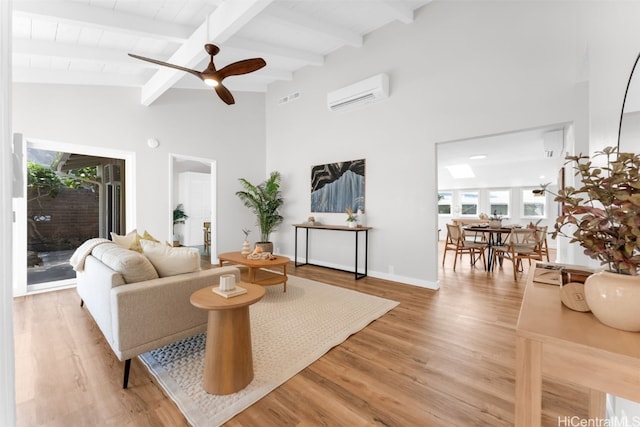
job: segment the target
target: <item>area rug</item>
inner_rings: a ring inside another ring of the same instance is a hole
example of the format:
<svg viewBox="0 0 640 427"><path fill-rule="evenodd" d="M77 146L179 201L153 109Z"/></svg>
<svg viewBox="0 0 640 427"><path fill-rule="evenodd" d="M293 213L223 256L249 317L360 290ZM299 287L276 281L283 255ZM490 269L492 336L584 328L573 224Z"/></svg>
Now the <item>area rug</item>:
<svg viewBox="0 0 640 427"><path fill-rule="evenodd" d="M176 403L189 423L198 427L221 425L263 397L343 341L395 307L398 303L390 300L297 277L289 276L286 293L282 292L282 286L267 287L265 297L250 308L254 371L254 380L240 392L224 396L217 396L206 393L202 387L203 362L205 349L205 334L197 335L139 356L165 391Z"/></svg>

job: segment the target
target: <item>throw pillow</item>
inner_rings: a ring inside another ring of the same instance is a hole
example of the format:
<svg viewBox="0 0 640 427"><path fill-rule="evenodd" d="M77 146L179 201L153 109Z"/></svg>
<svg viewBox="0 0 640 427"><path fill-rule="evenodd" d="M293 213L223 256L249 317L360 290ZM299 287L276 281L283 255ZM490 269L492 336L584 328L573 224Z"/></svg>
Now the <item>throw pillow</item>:
<svg viewBox="0 0 640 427"><path fill-rule="evenodd" d="M119 235L113 232L110 233L112 241L122 247L126 249L135 249L139 246L138 242L139 238L137 231L135 229L124 235Z"/></svg>
<svg viewBox="0 0 640 427"><path fill-rule="evenodd" d="M159 242L159 240L155 238L149 233L145 230L141 238L141 239L148 240L155 242Z"/></svg>
<svg viewBox="0 0 640 427"><path fill-rule="evenodd" d="M201 270L200 261L200 254L197 248L183 247L171 247L159 242L155 242L144 239L140 241L144 255L149 259L157 271L160 277L164 277L193 272Z"/></svg>
<svg viewBox="0 0 640 427"><path fill-rule="evenodd" d="M126 249L116 244L105 244L97 245L92 251L92 255L102 262L105 265L113 270L122 274L125 283L135 283L158 278L158 274L151 262L143 255L135 251Z"/></svg>

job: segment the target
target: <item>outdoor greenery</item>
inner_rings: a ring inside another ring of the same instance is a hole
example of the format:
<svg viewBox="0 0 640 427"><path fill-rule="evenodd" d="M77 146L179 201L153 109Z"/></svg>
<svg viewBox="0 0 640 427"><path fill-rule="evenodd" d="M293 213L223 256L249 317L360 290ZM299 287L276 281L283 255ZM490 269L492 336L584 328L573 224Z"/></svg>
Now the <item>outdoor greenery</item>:
<svg viewBox="0 0 640 427"><path fill-rule="evenodd" d="M631 153L617 153L617 148L609 147L596 153L593 158L606 156L606 163L601 166L594 164L589 156L567 156L568 164L572 164L579 181L578 188L568 187L559 190L555 200L563 204L562 213L557 219L552 236L563 235L571 238L571 242L577 242L585 249L584 254L607 265L610 271L634 275L638 274L640 263L640 155Z"/></svg>
<svg viewBox="0 0 640 427"><path fill-rule="evenodd" d="M282 222L284 218L278 211L284 202L280 191L281 177L280 172L272 171L268 179L257 185L253 185L247 180L243 178L239 179L244 190L236 192L236 194L247 208L256 215L257 223L260 229L261 239L260 243L269 242L270 234L275 231Z"/></svg>
<svg viewBox="0 0 640 427"><path fill-rule="evenodd" d="M34 162L27 162L27 187L35 192L32 200L47 197L55 198L59 193L61 187L65 187L73 189L90 187L96 190L95 186L99 183L99 177L97 177L97 166L81 168L83 169L70 170L67 174L58 174L50 168L46 167Z"/></svg>

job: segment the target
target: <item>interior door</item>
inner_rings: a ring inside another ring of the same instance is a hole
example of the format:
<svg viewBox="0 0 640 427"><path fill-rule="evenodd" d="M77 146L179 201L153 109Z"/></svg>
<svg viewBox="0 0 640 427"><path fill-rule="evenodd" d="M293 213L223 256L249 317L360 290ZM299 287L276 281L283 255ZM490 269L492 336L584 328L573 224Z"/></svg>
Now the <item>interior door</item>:
<svg viewBox="0 0 640 427"><path fill-rule="evenodd" d="M205 221L211 221L211 175L206 173L194 172L183 172L179 174L178 180L180 203L183 204L185 212L188 216L183 228L184 235L183 242L185 246L204 246L204 238L203 225Z"/></svg>

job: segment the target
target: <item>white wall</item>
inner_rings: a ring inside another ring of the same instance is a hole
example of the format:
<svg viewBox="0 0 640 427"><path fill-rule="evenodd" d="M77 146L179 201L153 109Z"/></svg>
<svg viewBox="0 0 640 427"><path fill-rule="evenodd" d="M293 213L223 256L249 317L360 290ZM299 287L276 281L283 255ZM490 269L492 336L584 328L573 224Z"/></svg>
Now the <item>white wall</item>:
<svg viewBox="0 0 640 427"><path fill-rule="evenodd" d="M12 96L11 79L11 69L12 5L10 1L0 2L0 210L0 232L3 237L0 242L0 313L0 425L7 426L15 426L16 420L15 371L14 366L13 301L11 282L12 278L12 207L12 157L11 100Z"/></svg>
<svg viewBox="0 0 640 427"><path fill-rule="evenodd" d="M169 153L217 160L218 210L214 215L221 227L217 230L218 248L221 252L239 249L242 239L241 229L253 225L256 221L234 194L240 189L237 178L244 177L261 181L265 176L265 125L264 94L236 93L236 105L230 107L222 103L212 91L171 89L150 107L141 106L139 102L139 89L14 84L13 109L14 131L23 133L25 137L117 149L135 152L135 169L136 215L135 224L127 224L127 230L137 227L141 231L145 229L155 236L171 240L166 230L171 230L172 219L169 195ZM157 149L147 147L147 138L156 138L161 143Z"/></svg>
<svg viewBox="0 0 640 427"><path fill-rule="evenodd" d="M544 126L555 123L574 123L578 126L588 126L579 118L583 85L576 85L586 43L579 5L567 2L433 2L416 13L415 22L409 25L394 23L366 37L362 49L345 48L327 57L325 67L305 69L295 74L294 81L272 85L267 96L267 170L281 170L285 188L287 224L304 220L309 214L310 166L321 163L366 158L366 209L368 225L375 227L371 234L370 274L425 286L437 286L437 232L435 143ZM356 111L333 113L326 109L326 92L381 72L390 74L391 98ZM315 256L322 261L347 265L352 261L342 247L349 244L318 235ZM283 252L293 254L293 229L284 225L278 236ZM277 98L300 90L300 100L277 106ZM342 223L344 214L322 215L326 223ZM389 274L391 264L395 274Z"/></svg>

